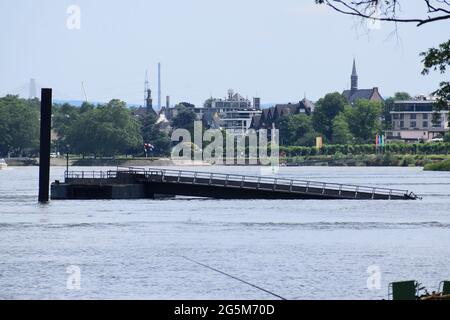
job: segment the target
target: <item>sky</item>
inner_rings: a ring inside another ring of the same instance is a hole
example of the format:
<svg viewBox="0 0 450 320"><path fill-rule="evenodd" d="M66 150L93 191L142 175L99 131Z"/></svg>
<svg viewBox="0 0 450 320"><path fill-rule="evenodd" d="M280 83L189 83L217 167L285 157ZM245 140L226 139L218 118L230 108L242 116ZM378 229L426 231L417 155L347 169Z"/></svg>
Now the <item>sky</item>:
<svg viewBox="0 0 450 320"><path fill-rule="evenodd" d="M314 0L126 0L1 0L0 5L0 97L10 92L28 96L27 84L30 78L35 78L38 86L53 87L55 99L83 100L82 81L89 101L108 101L115 98L135 104L143 104L145 73L147 69L155 104L157 99L157 62L162 65L162 104L170 94L172 103L187 101L200 105L209 97L224 97L230 88L249 98L260 96L263 103L279 103L300 101L304 96L314 101L328 93L349 88L352 59L356 59L360 88L378 87L385 98L397 91L406 91L412 94L428 94L437 88L439 81L449 77L437 73L427 76L420 75L422 65L419 53L449 39L450 21L438 22L418 27L413 24L399 24L396 34L394 24L382 22L378 29L367 30L358 19L340 14L327 7L314 4ZM421 15L424 11L423 1L415 0L403 4L404 14ZM73 4L79 9L79 20L74 20L74 11L68 11Z"/></svg>

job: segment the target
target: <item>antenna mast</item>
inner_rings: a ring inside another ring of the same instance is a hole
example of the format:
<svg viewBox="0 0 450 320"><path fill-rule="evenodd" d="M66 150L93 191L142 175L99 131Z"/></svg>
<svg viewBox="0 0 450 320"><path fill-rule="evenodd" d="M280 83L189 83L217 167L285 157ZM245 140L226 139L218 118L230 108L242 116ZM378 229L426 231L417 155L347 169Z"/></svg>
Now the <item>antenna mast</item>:
<svg viewBox="0 0 450 320"><path fill-rule="evenodd" d="M88 98L86 92L83 80L81 83L83 95L84 95L85 102L88 102Z"/></svg>
<svg viewBox="0 0 450 320"><path fill-rule="evenodd" d="M162 109L161 108L161 63L158 63L158 110Z"/></svg>

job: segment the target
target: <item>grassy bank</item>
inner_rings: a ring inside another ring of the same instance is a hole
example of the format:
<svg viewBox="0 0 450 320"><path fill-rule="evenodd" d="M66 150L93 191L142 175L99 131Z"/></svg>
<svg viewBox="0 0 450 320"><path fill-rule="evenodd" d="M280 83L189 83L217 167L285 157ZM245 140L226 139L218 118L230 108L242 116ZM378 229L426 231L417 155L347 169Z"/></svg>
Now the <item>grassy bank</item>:
<svg viewBox="0 0 450 320"><path fill-rule="evenodd" d="M320 155L310 156L288 157L284 160L287 165L310 166L358 166L415 166L422 167L446 160L450 160L450 156L444 155L407 155L386 153L382 155L356 155L352 156L344 155Z"/></svg>
<svg viewBox="0 0 450 320"><path fill-rule="evenodd" d="M425 165L424 170L431 171L450 171L450 159L448 159L443 161L432 163L428 163L430 164Z"/></svg>

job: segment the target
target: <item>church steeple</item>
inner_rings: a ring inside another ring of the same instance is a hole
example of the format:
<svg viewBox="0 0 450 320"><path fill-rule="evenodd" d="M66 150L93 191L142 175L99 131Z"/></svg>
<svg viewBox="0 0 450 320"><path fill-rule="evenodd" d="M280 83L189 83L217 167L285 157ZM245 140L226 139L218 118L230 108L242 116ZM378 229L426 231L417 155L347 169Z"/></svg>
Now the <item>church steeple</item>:
<svg viewBox="0 0 450 320"><path fill-rule="evenodd" d="M355 58L353 60L353 65L351 77L351 90L353 91L358 89L358 77L356 69L356 65Z"/></svg>

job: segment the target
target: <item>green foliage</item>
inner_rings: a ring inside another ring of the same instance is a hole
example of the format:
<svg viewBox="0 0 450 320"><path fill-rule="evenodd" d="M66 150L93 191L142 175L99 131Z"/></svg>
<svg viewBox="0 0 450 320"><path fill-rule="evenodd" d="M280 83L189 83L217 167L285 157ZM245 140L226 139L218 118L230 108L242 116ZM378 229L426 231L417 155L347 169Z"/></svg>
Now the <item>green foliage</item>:
<svg viewBox="0 0 450 320"><path fill-rule="evenodd" d="M425 165L424 170L435 171L450 171L450 159L447 160L438 162L436 162Z"/></svg>
<svg viewBox="0 0 450 320"><path fill-rule="evenodd" d="M295 115L282 117L279 121L278 126L280 129L280 143L284 145L311 146L315 145L315 139L317 134L313 128L311 117L304 114L297 114Z"/></svg>
<svg viewBox="0 0 450 320"><path fill-rule="evenodd" d="M346 118L344 114L342 113L335 117L333 121L332 132L332 142L335 144L348 144L352 142L354 138L350 131L350 129Z"/></svg>
<svg viewBox="0 0 450 320"><path fill-rule="evenodd" d="M196 119L196 115L194 111L190 108L185 107L184 104L180 104L176 106L176 115L173 117L172 122L172 127L175 129L185 129L189 131L193 136L194 122Z"/></svg>
<svg viewBox="0 0 450 320"><path fill-rule="evenodd" d="M344 114L348 124L350 131L354 136L357 142L364 143L372 141L375 137L377 132L381 131L381 121L380 121L382 109L382 104L377 101L371 101L360 99L355 102L353 107L347 106L345 109Z"/></svg>
<svg viewBox="0 0 450 320"><path fill-rule="evenodd" d="M436 48L431 48L427 51L420 54L423 58L424 69L422 71L422 75L427 75L431 70L438 71L442 74L446 73L446 69L450 66L450 40L447 41L442 43ZM435 104L435 110L438 112L442 110L448 110L449 103L450 99L450 81L443 81L439 83L439 88L432 93L437 96L437 100ZM433 117L433 122L437 122L436 113Z"/></svg>
<svg viewBox="0 0 450 320"><path fill-rule="evenodd" d="M312 117L313 121L313 126L315 130L323 134L328 142L332 139L333 123L334 118L341 112L343 111L347 103L344 97L340 93L336 92L334 93L330 93L326 95L317 102L315 110Z"/></svg>
<svg viewBox="0 0 450 320"><path fill-rule="evenodd" d="M444 137L443 139L445 141L443 142L450 143L450 132L448 132Z"/></svg>
<svg viewBox="0 0 450 320"><path fill-rule="evenodd" d="M288 157L307 156L319 153L323 155L334 155L338 154L347 156L376 154L376 148L375 144L358 144L354 145L350 144L325 144L318 153L316 147L292 146L280 146L280 152L284 152ZM418 143L414 144L398 143L386 144L382 151L386 154L414 155L415 154L422 155L445 154L450 154L450 143L438 142L440 143Z"/></svg>
<svg viewBox="0 0 450 320"><path fill-rule="evenodd" d="M39 142L39 113L37 107L36 100L30 100L20 99L18 96L8 95L0 99L0 155L6 155L10 153L19 156L36 152Z"/></svg>
<svg viewBox="0 0 450 320"><path fill-rule="evenodd" d="M142 131L142 135L145 143L151 143L155 148L152 153L160 155L169 155L170 151L171 142L169 137L165 133L160 131L158 126L156 123L157 118L154 114L150 113L146 115L141 119Z"/></svg>
<svg viewBox="0 0 450 320"><path fill-rule="evenodd" d="M99 105L93 109L89 109L79 115L68 131L66 141L70 146L71 152L87 155L98 155L111 156L119 154L125 154L134 152L143 145L139 122L134 118L126 107L125 103L118 100L111 100L107 105Z"/></svg>
<svg viewBox="0 0 450 320"><path fill-rule="evenodd" d="M67 147L68 143L67 138L71 128L78 118L81 110L76 107L66 103L62 105L53 105L53 119L52 117L53 124L53 128L58 136L58 141L59 151L63 153L70 151Z"/></svg>
<svg viewBox="0 0 450 320"><path fill-rule="evenodd" d="M213 98L209 98L205 100L203 106L205 108L211 108L212 106L212 104Z"/></svg>

